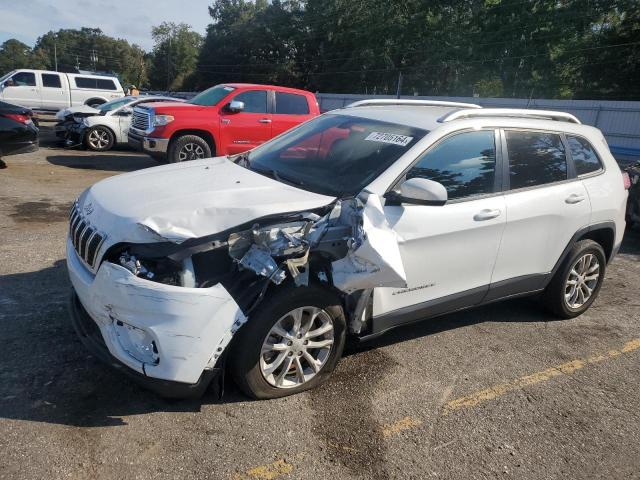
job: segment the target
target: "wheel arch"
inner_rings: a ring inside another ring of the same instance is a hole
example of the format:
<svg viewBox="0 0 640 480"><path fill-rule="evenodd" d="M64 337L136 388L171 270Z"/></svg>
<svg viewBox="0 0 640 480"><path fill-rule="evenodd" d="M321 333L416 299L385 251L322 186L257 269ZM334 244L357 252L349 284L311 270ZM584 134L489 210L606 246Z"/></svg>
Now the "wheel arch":
<svg viewBox="0 0 640 480"><path fill-rule="evenodd" d="M91 97L84 102L85 105L89 105L96 104L101 105L107 102L108 101L104 98L100 97Z"/></svg>
<svg viewBox="0 0 640 480"><path fill-rule="evenodd" d="M574 245L579 241L589 239L594 241L601 245L604 251L607 262L611 260L614 254L616 226L614 222L610 221L587 226L576 232L565 248L549 276L549 281L561 266L569 254Z"/></svg>
<svg viewBox="0 0 640 480"><path fill-rule="evenodd" d="M198 136L202 138L206 141L210 148L213 156L215 156L216 152L216 144L215 139L209 131L200 129L182 129L176 131L171 135L169 143L169 148L173 142L174 142L180 137L186 135L194 135Z"/></svg>

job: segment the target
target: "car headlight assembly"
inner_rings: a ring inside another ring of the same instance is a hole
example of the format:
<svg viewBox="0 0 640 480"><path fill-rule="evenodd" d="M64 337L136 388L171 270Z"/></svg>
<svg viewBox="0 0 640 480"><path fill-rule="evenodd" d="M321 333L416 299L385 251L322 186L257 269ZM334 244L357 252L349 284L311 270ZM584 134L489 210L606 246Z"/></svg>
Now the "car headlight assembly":
<svg viewBox="0 0 640 480"><path fill-rule="evenodd" d="M152 119L152 123L153 127L164 126L170 123L175 119L172 115L154 115Z"/></svg>

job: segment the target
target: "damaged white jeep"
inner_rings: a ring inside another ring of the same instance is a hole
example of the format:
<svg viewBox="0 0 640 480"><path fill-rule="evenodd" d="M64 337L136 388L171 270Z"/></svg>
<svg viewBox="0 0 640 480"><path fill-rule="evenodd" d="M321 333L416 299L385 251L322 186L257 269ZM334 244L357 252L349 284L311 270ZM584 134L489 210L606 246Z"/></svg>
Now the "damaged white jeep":
<svg viewBox="0 0 640 480"><path fill-rule="evenodd" d="M71 313L77 333L91 352L165 396L198 396L225 368L244 392L256 398L272 398L300 392L322 383L336 366L348 336L364 341L399 325L506 298L541 293L545 304L558 316L567 318L582 314L596 298L608 263L622 242L626 196L622 175L598 130L583 125L572 115L545 111L481 109L475 105L440 102L364 101L313 119L247 153L153 168L110 178L87 189L72 207L66 259L72 284Z"/></svg>

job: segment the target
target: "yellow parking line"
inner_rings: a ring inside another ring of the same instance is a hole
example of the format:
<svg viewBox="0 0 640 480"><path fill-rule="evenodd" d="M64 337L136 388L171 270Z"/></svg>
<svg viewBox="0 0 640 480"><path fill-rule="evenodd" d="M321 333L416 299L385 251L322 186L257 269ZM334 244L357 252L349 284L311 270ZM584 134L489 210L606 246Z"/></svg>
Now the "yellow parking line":
<svg viewBox="0 0 640 480"><path fill-rule="evenodd" d="M383 426L382 431L384 437L388 437L397 434L402 431L411 429L416 427L422 424L422 421L408 416L402 419L387 425Z"/></svg>
<svg viewBox="0 0 640 480"><path fill-rule="evenodd" d="M460 409L473 407L481 403L492 400L509 392L520 389L527 386L547 381L555 377L574 373L576 371L581 369L590 364L597 363L627 353L640 349L640 339L635 339L628 342L619 350L609 350L608 353L591 356L584 359L578 359L541 371L521 377L511 382L497 385L484 389L448 402L445 406L443 413L445 415Z"/></svg>
<svg viewBox="0 0 640 480"><path fill-rule="evenodd" d="M238 474L234 475L233 480L239 480L253 479L260 480L273 480L290 473L293 469L293 465L281 459L274 462L249 469L243 474Z"/></svg>

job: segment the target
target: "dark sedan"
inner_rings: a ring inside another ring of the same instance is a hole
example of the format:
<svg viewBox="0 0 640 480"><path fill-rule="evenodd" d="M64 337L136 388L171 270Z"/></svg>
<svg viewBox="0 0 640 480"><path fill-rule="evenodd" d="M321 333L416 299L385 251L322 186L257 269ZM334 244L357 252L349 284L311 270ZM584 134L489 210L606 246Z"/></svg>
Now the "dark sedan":
<svg viewBox="0 0 640 480"><path fill-rule="evenodd" d="M32 152L38 149L38 129L32 119L32 113L29 109L0 101L0 157L8 155Z"/></svg>

